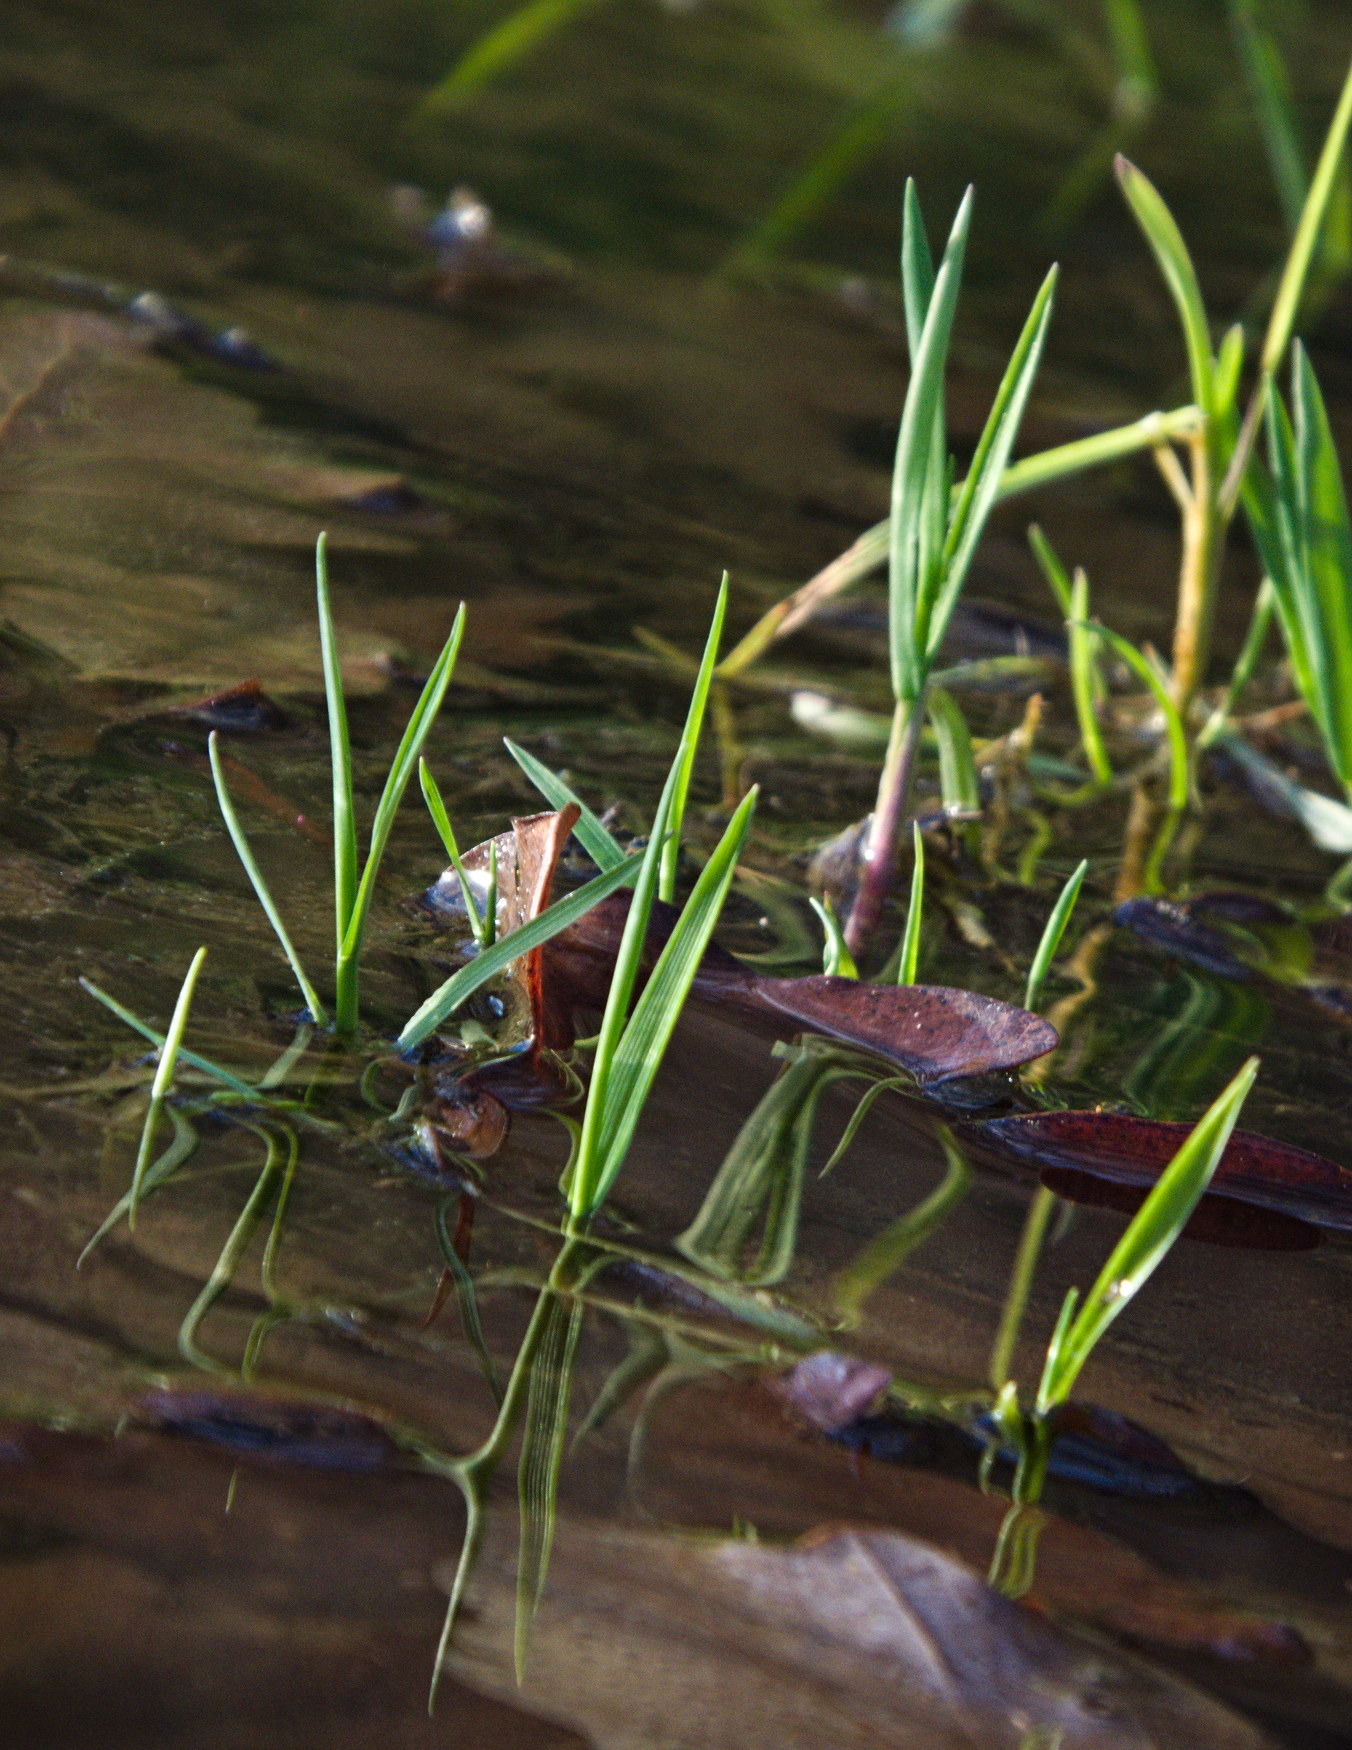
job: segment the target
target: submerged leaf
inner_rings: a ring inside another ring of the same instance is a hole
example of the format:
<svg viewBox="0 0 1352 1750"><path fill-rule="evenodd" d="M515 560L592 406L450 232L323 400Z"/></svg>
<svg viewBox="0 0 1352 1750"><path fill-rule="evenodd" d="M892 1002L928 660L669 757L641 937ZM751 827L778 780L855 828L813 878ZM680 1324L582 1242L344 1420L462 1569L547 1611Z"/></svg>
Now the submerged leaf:
<svg viewBox="0 0 1352 1750"><path fill-rule="evenodd" d="M1038 1613L995 1595L974 1570L931 1544L892 1530L830 1525L790 1544L560 1524L552 1574L521 1692L526 1703L576 1727L603 1750L659 1750L676 1743L708 1750L806 1750L867 1744L881 1750L1020 1750L1034 1729L1064 1750L1257 1750L1263 1737L1218 1703L1143 1661L1063 1631ZM450 1668L473 1684L517 1701L511 1659L514 1583L512 1554L492 1549L472 1582L473 1615L450 1650Z"/></svg>

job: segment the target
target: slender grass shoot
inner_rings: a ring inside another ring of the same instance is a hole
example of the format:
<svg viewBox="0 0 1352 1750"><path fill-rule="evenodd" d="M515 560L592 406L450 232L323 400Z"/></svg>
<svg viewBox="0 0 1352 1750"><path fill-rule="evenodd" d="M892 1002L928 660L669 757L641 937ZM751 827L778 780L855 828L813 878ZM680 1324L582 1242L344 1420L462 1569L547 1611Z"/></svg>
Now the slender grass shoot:
<svg viewBox="0 0 1352 1750"><path fill-rule="evenodd" d="M858 969L847 945L829 895L822 898L810 897L809 903L821 922L823 933L823 971L826 975L859 978Z"/></svg>
<svg viewBox="0 0 1352 1750"><path fill-rule="evenodd" d="M914 185L908 181L903 218L902 279L911 370L898 437L888 529L889 650L894 716L859 888L846 928L846 939L856 956L872 935L891 884L896 842L909 790L926 689L978 543L995 500L1041 356L1050 320L1056 270L1051 270L1038 293L996 395L964 483L954 494L944 415L944 379L972 211L970 190L959 207L937 273L931 258Z"/></svg>
<svg viewBox="0 0 1352 1750"><path fill-rule="evenodd" d="M1023 1001L1024 1009L1034 1010L1053 959L1058 950L1068 924L1089 866L1088 859L1083 859L1067 880L1047 921L1030 966Z"/></svg>
<svg viewBox="0 0 1352 1750"><path fill-rule="evenodd" d="M917 822L912 822L913 870L907 915L901 943L897 979L898 985L911 985L917 981L924 893L925 865L924 839Z"/></svg>
<svg viewBox="0 0 1352 1750"><path fill-rule="evenodd" d="M218 804L225 826L261 907L270 924L296 979L310 1015L319 1026L327 1025L326 1012L306 972L248 842L230 796L222 768L217 731L212 730L208 739L208 754Z"/></svg>
<svg viewBox="0 0 1352 1750"><path fill-rule="evenodd" d="M1038 1417L1067 1400L1080 1373L1108 1328L1126 1309L1174 1245L1214 1175L1257 1073L1259 1060L1251 1056L1194 1127L1133 1218L1082 1303L1075 1288L1068 1291L1048 1350L1036 1402Z"/></svg>
<svg viewBox="0 0 1352 1750"><path fill-rule="evenodd" d="M462 865L459 847L444 801L426 759L420 757L418 764L420 785L429 812L456 874L473 938L481 948L490 945L491 910L487 906L482 917Z"/></svg>
<svg viewBox="0 0 1352 1750"><path fill-rule="evenodd" d="M504 746L522 770L553 808L561 809L573 803L581 810L573 833L600 870L604 872L616 867L625 860L626 852L596 815L559 776L510 738L504 737Z"/></svg>
<svg viewBox="0 0 1352 1750"><path fill-rule="evenodd" d="M159 1058L152 1086L129 1194L128 1225L134 1230L137 1209L165 1102L171 1090L177 1061L197 981L208 950L202 946L196 952L182 983L168 1029L159 1051Z"/></svg>

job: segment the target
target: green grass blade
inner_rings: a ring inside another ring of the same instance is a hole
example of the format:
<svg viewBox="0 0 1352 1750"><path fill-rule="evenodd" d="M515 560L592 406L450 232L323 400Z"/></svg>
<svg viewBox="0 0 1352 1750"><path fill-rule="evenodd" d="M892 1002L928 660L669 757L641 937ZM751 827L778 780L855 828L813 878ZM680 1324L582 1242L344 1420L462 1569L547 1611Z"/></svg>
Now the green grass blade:
<svg viewBox="0 0 1352 1750"><path fill-rule="evenodd" d="M859 973L845 940L842 929L828 894L822 900L811 896L809 903L821 922L824 936L823 955L824 974L858 979Z"/></svg>
<svg viewBox="0 0 1352 1750"><path fill-rule="evenodd" d="M1128 424L1025 457L1005 468L997 493L998 502L1177 439L1194 435L1203 422L1199 410L1191 404L1168 412L1154 412ZM885 520L864 531L847 550L800 589L768 610L720 664L720 674L730 678L750 666L775 639L809 619L814 604L836 597L884 564L888 560L890 520Z"/></svg>
<svg viewBox="0 0 1352 1750"><path fill-rule="evenodd" d="M1270 383L1285 354L1338 184L1338 174L1352 121L1352 70L1350 66L1303 206L1272 309L1259 361L1262 379Z"/></svg>
<svg viewBox="0 0 1352 1750"><path fill-rule="evenodd" d="M918 823L912 822L912 829L914 862L906 922L902 938L897 980L898 985L910 985L916 982L920 947L924 889L925 855L923 838Z"/></svg>
<svg viewBox="0 0 1352 1750"><path fill-rule="evenodd" d="M924 682L926 615L921 614L916 569L926 485L936 464L935 433L942 430L944 374L959 290L972 207L972 190L966 191L953 224L915 352L898 435L889 521L889 633L892 682L895 698L912 702L918 698Z"/></svg>
<svg viewBox="0 0 1352 1750"><path fill-rule="evenodd" d="M331 606L327 561L327 535L321 532L316 543L316 582L317 608L329 732L332 779L335 936L336 951L340 952L348 929L357 887L357 843L349 731L341 670Z"/></svg>
<svg viewBox="0 0 1352 1750"><path fill-rule="evenodd" d="M511 756L545 799L557 810L573 803L582 811L573 833L601 871L617 867L625 860L626 852L595 814L556 773L552 772L536 758L509 738L504 737L504 744Z"/></svg>
<svg viewBox="0 0 1352 1750"><path fill-rule="evenodd" d="M637 855L600 875L546 909L539 917L497 939L433 992L406 1023L396 1042L400 1050L412 1049L436 1030L466 999L515 960L572 925L601 900L638 877L643 858Z"/></svg>
<svg viewBox="0 0 1352 1750"><path fill-rule="evenodd" d="M326 1021L325 1011L305 971L245 835L229 794L220 761L217 732L213 730L208 737L209 760L219 807L226 828L255 893L291 968L311 1016L321 1027Z"/></svg>
<svg viewBox="0 0 1352 1750"><path fill-rule="evenodd" d="M1039 1415L1067 1400L1079 1374L1110 1324L1124 1311L1173 1246L1206 1189L1223 1154L1258 1069L1258 1059L1250 1058L1195 1126L1137 1212L1072 1320L1064 1315L1058 1330L1059 1340L1050 1352L1037 1397Z"/></svg>
<svg viewBox="0 0 1352 1750"><path fill-rule="evenodd" d="M880 88L854 105L831 137L777 198L767 214L722 265L721 272L734 276L755 271L783 252L896 125L899 114L903 114L911 94L911 81L894 73L885 78Z"/></svg>
<svg viewBox="0 0 1352 1750"><path fill-rule="evenodd" d="M1098 666L1096 643L1088 624L1089 609L1088 580L1083 568L1077 568L1071 589L1071 611L1067 621L1072 692L1083 749L1095 783L1105 787L1113 781L1113 773L1098 717L1098 700L1102 687Z"/></svg>
<svg viewBox="0 0 1352 1750"><path fill-rule="evenodd" d="M970 731L960 706L944 688L936 683L937 675L926 694L926 705L936 740L939 759L940 794L945 810L954 817L981 813L980 787Z"/></svg>
<svg viewBox="0 0 1352 1750"><path fill-rule="evenodd" d="M608 1087L629 1014L629 1005L639 974L660 873L662 852L669 827L671 808L685 746L698 737L703 721L694 711L694 698L655 813L647 845L641 856L634 894L617 954L597 1042L577 1158L570 1189L570 1209L575 1220L592 1212L600 1200L592 1201L606 1162L602 1134L610 1103ZM711 676L717 660L720 625L711 628L695 685L695 698L707 698L706 674Z"/></svg>
<svg viewBox="0 0 1352 1750"><path fill-rule="evenodd" d="M1033 523L1028 530L1028 538L1031 550L1065 618L1072 617L1071 579L1064 564L1039 525Z"/></svg>
<svg viewBox="0 0 1352 1750"><path fill-rule="evenodd" d="M1128 640L1096 621L1088 622L1093 633L1127 664L1154 696L1164 719L1170 758L1169 808L1181 811L1187 807L1190 794L1189 762L1185 728L1181 717L1170 696L1167 684L1157 669Z"/></svg>
<svg viewBox="0 0 1352 1750"><path fill-rule="evenodd" d="M1231 28L1237 54L1255 110L1282 211L1290 231L1295 232L1308 192L1309 178L1285 67L1272 35L1259 27L1253 0L1228 0Z"/></svg>
<svg viewBox="0 0 1352 1750"><path fill-rule="evenodd" d="M397 811L449 686L464 629L465 609L461 604L449 636L433 668L411 716L392 763L372 823L369 844L346 932L339 949L335 973L335 1026L340 1033L354 1030L358 1016L358 982L361 947L374 889Z"/></svg>
<svg viewBox="0 0 1352 1750"><path fill-rule="evenodd" d="M425 758L420 758L418 764L420 785L428 811L438 832L457 878L473 938L481 947L488 945L489 939L486 917L481 917L469 882L464 872L457 840L441 794Z"/></svg>
<svg viewBox="0 0 1352 1750"><path fill-rule="evenodd" d="M528 1655L530 1631L543 1594L554 1537L559 1473L565 1448L575 1357L585 1308L579 1299L553 1297L531 1374L518 1469L520 1544L518 1562L514 1654L517 1682L522 1680Z"/></svg>
<svg viewBox="0 0 1352 1750"><path fill-rule="evenodd" d="M928 661L936 658L974 553L999 492L999 488L1041 358L1051 318L1057 273L1053 266L1039 290L1001 382L951 518L942 561L943 586L926 627Z"/></svg>
<svg viewBox="0 0 1352 1750"><path fill-rule="evenodd" d="M1052 961L1059 947L1089 867L1088 860L1083 859L1067 880L1048 919L1030 967L1023 1002L1024 1009L1033 1011Z"/></svg>
<svg viewBox="0 0 1352 1750"><path fill-rule="evenodd" d="M1013 1356L1047 1230L1059 1201L1056 1195L1040 1184L1028 1206L989 1362L988 1379L996 1394L1002 1394L1010 1387Z"/></svg>
<svg viewBox="0 0 1352 1750"><path fill-rule="evenodd" d="M935 271L914 179L907 177L904 194L901 263L901 278L909 354L913 361L920 348L924 325L935 286Z"/></svg>
<svg viewBox="0 0 1352 1750"><path fill-rule="evenodd" d="M1217 350L1215 385L1216 410L1218 417L1228 418L1234 413L1241 381L1245 352L1245 335L1243 325L1236 323L1226 331Z"/></svg>
<svg viewBox="0 0 1352 1750"><path fill-rule="evenodd" d="M1198 748L1206 748L1227 728L1241 694L1252 678L1268 638L1276 605L1274 588L1270 576L1265 576L1258 591L1246 636L1222 700L1210 716L1197 738Z"/></svg>
<svg viewBox="0 0 1352 1750"><path fill-rule="evenodd" d="M133 1030L160 1049L165 1045L166 1036L155 1030L91 980L81 976L77 981L82 988ZM258 1090L210 1060L186 1049L179 1049L178 1058L236 1092L252 1099L258 1098Z"/></svg>
<svg viewBox="0 0 1352 1750"><path fill-rule="evenodd" d="M206 947L201 947L196 952L183 981L159 1056L129 1193L128 1224L134 1230L138 1205L144 1180L151 1161L154 1143L165 1100L171 1090L176 1066L198 978L207 953Z"/></svg>
<svg viewBox="0 0 1352 1750"><path fill-rule="evenodd" d="M1207 414L1215 410L1215 369L1209 325L1195 270L1181 232L1158 191L1144 174L1120 154L1115 165L1121 189L1152 251L1175 304L1185 340L1194 401Z"/></svg>
<svg viewBox="0 0 1352 1750"><path fill-rule="evenodd" d="M689 710L689 720L696 725L694 735L683 737L673 772L675 778L659 877L658 898L667 904L674 903L682 826L714 669L707 663L701 665ZM726 612L729 584L728 573L724 570L715 606L711 636L716 647L720 643Z"/></svg>
<svg viewBox="0 0 1352 1750"><path fill-rule="evenodd" d="M1326 706L1329 759L1345 787L1352 786L1352 531L1339 460L1325 405L1304 348L1297 342L1293 362L1293 406L1297 456L1301 477L1301 500L1305 508L1307 575L1313 593L1327 678Z"/></svg>
<svg viewBox="0 0 1352 1750"><path fill-rule="evenodd" d="M705 865L621 1035L615 1041L599 1096L594 1072L570 1199L575 1216L587 1218L601 1206L622 1166L647 1097L726 898L760 793L754 787L733 815L719 843Z"/></svg>
<svg viewBox="0 0 1352 1750"><path fill-rule="evenodd" d="M431 119L449 111L519 61L574 17L596 4L598 0L527 0L473 44L450 71L422 99L415 114L418 119Z"/></svg>
<svg viewBox="0 0 1352 1750"><path fill-rule="evenodd" d="M1005 468L996 497L1000 502L1024 492L1039 489L1082 472L1196 433L1203 424L1198 406L1191 404L1168 412L1152 412L1138 420L1025 457Z"/></svg>

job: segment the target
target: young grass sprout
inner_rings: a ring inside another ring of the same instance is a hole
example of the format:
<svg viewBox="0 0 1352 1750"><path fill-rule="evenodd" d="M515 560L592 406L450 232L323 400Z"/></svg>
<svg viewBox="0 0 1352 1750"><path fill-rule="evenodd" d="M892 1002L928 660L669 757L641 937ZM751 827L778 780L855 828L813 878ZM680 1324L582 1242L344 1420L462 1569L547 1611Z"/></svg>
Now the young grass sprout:
<svg viewBox="0 0 1352 1750"><path fill-rule="evenodd" d="M1035 1404L1038 1417L1066 1401L1097 1344L1159 1266L1183 1230L1219 1164L1258 1069L1258 1060L1250 1057L1194 1127L1133 1218L1082 1303L1076 1289L1069 1289L1049 1346Z"/></svg>
<svg viewBox="0 0 1352 1750"><path fill-rule="evenodd" d="M929 681L976 548L995 500L1045 343L1056 276L1053 268L1040 289L998 390L965 482L954 493L944 414L944 379L971 215L971 192L961 202L937 274L932 263L913 182L907 184L903 223L902 280L912 370L898 436L889 523L889 646L894 715L860 885L846 928L846 939L856 957L875 931L891 882L899 827L904 815Z"/></svg>

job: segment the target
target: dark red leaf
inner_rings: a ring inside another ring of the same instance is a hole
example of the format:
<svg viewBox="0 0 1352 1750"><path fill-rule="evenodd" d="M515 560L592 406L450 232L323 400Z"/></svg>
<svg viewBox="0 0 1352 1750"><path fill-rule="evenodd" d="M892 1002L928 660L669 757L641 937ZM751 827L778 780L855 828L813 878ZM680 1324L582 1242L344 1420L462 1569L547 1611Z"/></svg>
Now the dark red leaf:
<svg viewBox="0 0 1352 1750"><path fill-rule="evenodd" d="M1189 1133L1190 1125L1094 1111L1063 1111L1009 1117L971 1126L970 1134L983 1145L1041 1169L1070 1169L1124 1186L1152 1186ZM1308 1151L1249 1132L1236 1131L1212 1179L1212 1193L1334 1230L1352 1231L1352 1172Z"/></svg>

